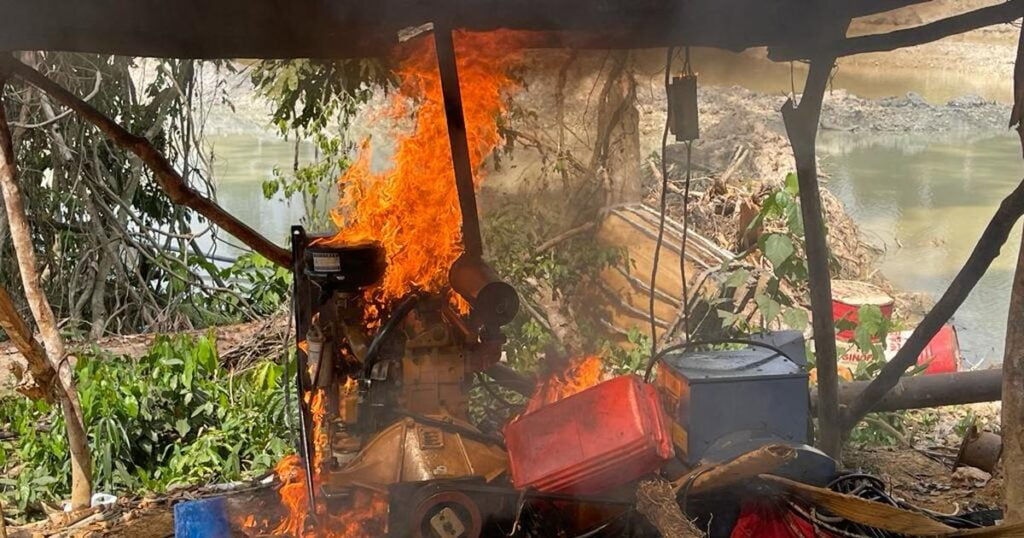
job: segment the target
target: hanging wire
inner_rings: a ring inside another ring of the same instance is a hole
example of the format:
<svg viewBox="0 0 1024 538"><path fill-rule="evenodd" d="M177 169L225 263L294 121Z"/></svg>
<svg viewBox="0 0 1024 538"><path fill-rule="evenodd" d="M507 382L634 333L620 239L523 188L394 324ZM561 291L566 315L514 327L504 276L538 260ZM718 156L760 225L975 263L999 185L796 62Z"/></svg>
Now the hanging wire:
<svg viewBox="0 0 1024 538"><path fill-rule="evenodd" d="M666 62L664 76L664 84L668 113L666 117L661 144L661 182L659 227L653 259L653 264L649 294L649 317L651 338L650 349L652 363L657 351L657 326L655 312L656 283L661 250L663 243L666 219L668 180L666 153L671 120L670 116L671 110L669 95L671 80L671 68L675 47L667 47Z"/></svg>
<svg viewBox="0 0 1024 538"><path fill-rule="evenodd" d="M683 197L683 233L681 241L680 261L679 265L682 285L682 310L684 335L687 341L691 338L690 315L690 300L686 266L686 258L690 215L689 211L690 191L692 175L692 140L686 140L686 170Z"/></svg>
<svg viewBox="0 0 1024 538"><path fill-rule="evenodd" d="M690 316L690 301L686 267L686 257L688 241L689 219L690 221L689 211L690 191L692 175L692 150L693 140L686 140L686 167L683 197L683 235L681 240L680 263L680 273L682 285L682 306L683 326L685 337L688 341L691 337ZM694 78L690 55L690 47L686 46L684 54L684 64L683 68L685 76Z"/></svg>

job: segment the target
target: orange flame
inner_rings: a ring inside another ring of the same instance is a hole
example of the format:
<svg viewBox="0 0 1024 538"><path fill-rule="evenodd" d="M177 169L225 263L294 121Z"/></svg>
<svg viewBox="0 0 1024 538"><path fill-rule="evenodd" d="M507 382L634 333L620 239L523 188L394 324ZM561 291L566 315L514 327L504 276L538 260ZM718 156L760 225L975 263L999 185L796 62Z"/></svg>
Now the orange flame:
<svg viewBox="0 0 1024 538"><path fill-rule="evenodd" d="M313 528L307 528L307 517L309 513L306 474L299 455L289 455L280 461L274 470L281 483L277 493L286 516L268 534L275 536L288 536L302 538L359 538L380 536L385 534L389 503L380 495L367 490L355 490L349 507L339 513L329 513L323 499L319 497L316 509L316 520L318 524ZM319 487L322 482L321 472L328 441L324 425L325 399L323 391L305 394L313 417L314 471L314 486ZM243 528L262 533L267 521L259 523L254 515L248 515L240 522Z"/></svg>
<svg viewBox="0 0 1024 538"><path fill-rule="evenodd" d="M415 115L413 132L398 137L391 170L380 173L371 172L373 145L370 140L364 141L356 161L340 178L341 199L331 216L340 231L330 239L330 243L350 243L371 240L380 242L385 248L388 264L384 279L374 298L386 304L412 291L438 292L445 287L447 271L461 253L461 220L434 43L431 35L413 41L401 51L398 72L400 91L392 98L387 115L396 120ZM502 93L517 86L509 71L521 61L519 50L530 38L529 34L500 31L487 33L456 32L456 53L471 162L477 188L481 181L480 165L501 141L496 119L506 110Z"/></svg>
<svg viewBox="0 0 1024 538"><path fill-rule="evenodd" d="M603 361L598 356L588 356L580 358L573 359L563 371L554 374L539 382L536 390L527 405L525 413L530 413L542 407L578 393L601 382L604 371Z"/></svg>

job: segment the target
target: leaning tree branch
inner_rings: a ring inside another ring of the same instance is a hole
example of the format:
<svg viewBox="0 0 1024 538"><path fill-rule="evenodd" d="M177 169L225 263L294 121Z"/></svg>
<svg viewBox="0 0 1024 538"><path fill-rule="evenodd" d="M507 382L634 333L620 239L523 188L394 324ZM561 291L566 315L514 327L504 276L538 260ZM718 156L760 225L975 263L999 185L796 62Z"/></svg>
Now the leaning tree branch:
<svg viewBox="0 0 1024 538"><path fill-rule="evenodd" d="M10 57L1 57L0 67L5 68L12 74L41 90L74 111L101 130L117 145L134 153L152 170L160 186L173 203L191 208L207 218L266 258L283 267L290 266L290 255L287 250L274 244L213 201L191 188L167 160L147 139L134 135L87 103L34 69Z"/></svg>
<svg viewBox="0 0 1024 538"><path fill-rule="evenodd" d="M997 257L1015 225L1024 214L1024 179L1015 190L1003 200L982 235L969 258L935 306L927 314L892 360L885 365L876 377L844 413L843 429L849 431L897 384L904 373L917 363L917 358L938 331L958 309Z"/></svg>
<svg viewBox="0 0 1024 538"><path fill-rule="evenodd" d="M34 382L44 399L51 403L53 399L53 385L55 373L47 358L45 351L42 346L33 336L31 330L18 311L5 288L0 285L0 326L17 349L25 359Z"/></svg>
<svg viewBox="0 0 1024 538"><path fill-rule="evenodd" d="M799 107L795 107L792 100L787 100L782 109L783 120L793 150L798 176L800 206L805 228L805 248L808 268L814 342L816 351L819 392L818 415L821 448L835 459L841 460L842 444L842 422L838 402L838 372L834 322L831 314L832 298L827 237L819 188L816 155L816 139L824 95L835 60L835 57L825 56L812 60Z"/></svg>
<svg viewBox="0 0 1024 538"><path fill-rule="evenodd" d="M783 47L776 47L769 50L769 59L776 61L789 61L809 58L815 55L828 54L840 57L866 53L887 51L924 44L973 30L1002 23L1008 23L1024 16L1024 0L1010 0L1006 2L970 11L915 27L897 30L891 32L846 38L816 46L814 51L805 48Z"/></svg>

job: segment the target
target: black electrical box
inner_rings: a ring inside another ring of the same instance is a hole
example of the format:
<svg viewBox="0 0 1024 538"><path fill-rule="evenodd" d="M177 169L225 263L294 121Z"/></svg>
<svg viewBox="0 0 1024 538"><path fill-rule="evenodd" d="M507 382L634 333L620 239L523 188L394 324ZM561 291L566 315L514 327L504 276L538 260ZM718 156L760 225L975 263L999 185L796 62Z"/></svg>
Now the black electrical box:
<svg viewBox="0 0 1024 538"><path fill-rule="evenodd" d="M668 415L674 419L673 436L679 457L689 465L696 465L709 447L722 437L739 432L749 432L799 444L808 443L809 407L808 375L804 367L803 342L801 336L798 342L790 342L785 351L792 356L799 350L799 356L791 359L766 348L752 347L743 349L669 353L658 364L657 385Z"/></svg>

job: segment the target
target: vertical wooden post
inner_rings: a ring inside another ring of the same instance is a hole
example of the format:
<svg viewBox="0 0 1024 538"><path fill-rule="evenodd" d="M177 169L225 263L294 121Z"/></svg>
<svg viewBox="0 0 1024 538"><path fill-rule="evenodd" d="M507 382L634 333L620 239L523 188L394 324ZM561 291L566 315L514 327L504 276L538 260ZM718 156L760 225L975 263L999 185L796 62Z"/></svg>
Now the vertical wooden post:
<svg viewBox="0 0 1024 538"><path fill-rule="evenodd" d="M1024 522L1024 236L1022 241L1012 288L1007 323L1003 367L1001 432L1003 437L1003 453L1005 521L1010 524ZM1014 103L1009 124L1011 128L1016 127L1021 140L1022 152L1024 152L1024 85L1024 29L1020 32L1014 72Z"/></svg>
<svg viewBox="0 0 1024 538"><path fill-rule="evenodd" d="M1003 362L1003 380L1001 430L1003 441L1003 462L1005 490L1006 523L1024 523L1024 236L1022 242L1013 283L1007 323L1005 350Z"/></svg>
<svg viewBox="0 0 1024 538"><path fill-rule="evenodd" d="M827 56L812 59L799 107L795 107L791 99L782 108L783 119L793 150L799 183L801 208L805 231L805 248L808 266L818 386L818 420L820 448L838 461L842 456L842 427L838 399L838 375L834 325L832 315L832 297L828 248L816 166L816 139L823 99L835 58Z"/></svg>

